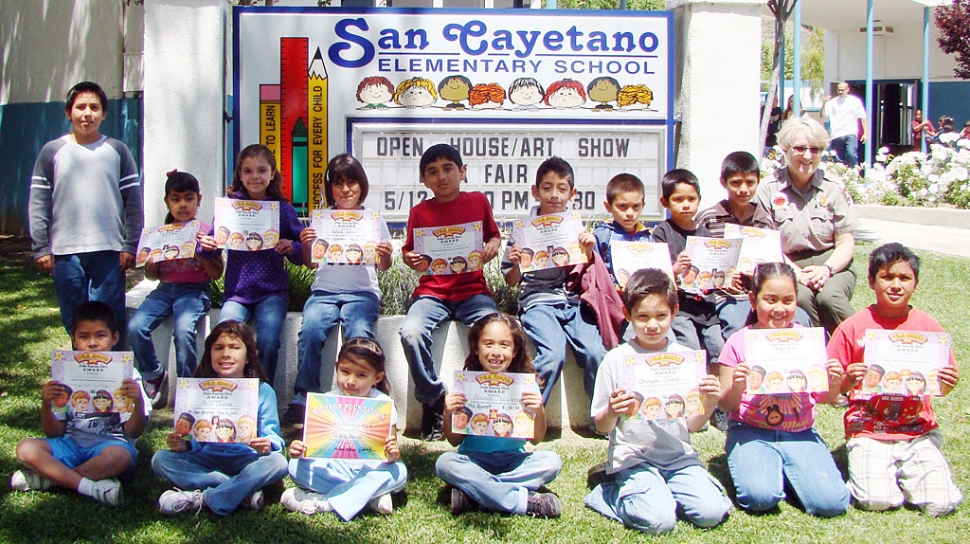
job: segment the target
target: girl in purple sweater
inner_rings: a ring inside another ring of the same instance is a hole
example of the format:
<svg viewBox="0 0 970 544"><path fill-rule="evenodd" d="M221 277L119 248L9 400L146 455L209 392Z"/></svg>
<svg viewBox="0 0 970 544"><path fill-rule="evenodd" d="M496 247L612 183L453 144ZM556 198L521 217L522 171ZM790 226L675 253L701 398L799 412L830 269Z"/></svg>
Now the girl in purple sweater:
<svg viewBox="0 0 970 544"><path fill-rule="evenodd" d="M268 382L272 384L276 371L281 331L286 315L288 300L288 283L284 263L284 256L297 265L302 264L302 247L299 240L303 227L294 208L283 195L281 187L282 179L272 153L265 145L252 144L238 154L232 184L227 194L229 198L260 201L267 200L280 202L280 236L272 250L253 251L227 250L227 259L224 300L219 322L230 320L245 322L254 317L257 340L257 348Z"/></svg>

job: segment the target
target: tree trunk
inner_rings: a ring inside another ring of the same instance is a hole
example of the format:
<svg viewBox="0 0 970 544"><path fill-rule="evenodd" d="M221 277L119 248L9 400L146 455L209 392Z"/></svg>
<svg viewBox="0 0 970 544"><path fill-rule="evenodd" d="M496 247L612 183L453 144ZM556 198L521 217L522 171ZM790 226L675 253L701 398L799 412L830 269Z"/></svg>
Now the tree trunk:
<svg viewBox="0 0 970 544"><path fill-rule="evenodd" d="M763 147L766 139L768 126L773 108L773 100L779 85L782 59L781 58L782 46L784 38L784 21L777 18L775 20L775 38L772 69L769 84L768 93L762 113L759 135L759 145ZM779 105L784 101L780 100Z"/></svg>

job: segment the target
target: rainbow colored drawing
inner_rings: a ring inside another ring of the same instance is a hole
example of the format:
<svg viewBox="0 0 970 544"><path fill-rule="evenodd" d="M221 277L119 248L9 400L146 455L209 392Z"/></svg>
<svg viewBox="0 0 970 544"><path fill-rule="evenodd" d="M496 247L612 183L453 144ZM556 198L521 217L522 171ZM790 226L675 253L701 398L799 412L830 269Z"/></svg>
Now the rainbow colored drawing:
<svg viewBox="0 0 970 544"><path fill-rule="evenodd" d="M363 459L368 460L386 460L385 443L389 435L392 416L392 401L367 398L308 393L304 430L304 441L306 445L305 458Z"/></svg>

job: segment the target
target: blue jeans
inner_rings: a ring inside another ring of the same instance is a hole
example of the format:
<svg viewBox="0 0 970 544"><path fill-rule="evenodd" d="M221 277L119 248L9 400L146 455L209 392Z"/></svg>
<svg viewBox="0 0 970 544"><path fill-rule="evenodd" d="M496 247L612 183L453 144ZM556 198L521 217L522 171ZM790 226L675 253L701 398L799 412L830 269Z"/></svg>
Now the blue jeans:
<svg viewBox="0 0 970 544"><path fill-rule="evenodd" d="M843 514L849 506L849 493L827 445L813 428L798 433L762 429L732 420L728 429L725 449L730 473L735 484L737 501L741 508L755 512L763 512L775 507L785 496L784 481L788 482L807 513L822 517L830 517Z"/></svg>
<svg viewBox="0 0 970 544"><path fill-rule="evenodd" d="M296 404L305 404L305 392L321 392L322 349L332 328L339 323L342 327L344 340L356 337L376 338L375 326L380 310L380 299L373 292L332 293L323 291L314 291L304 304L303 319L298 341L298 367L294 390L297 395L292 402ZM328 361L328 375L332 377L333 363Z"/></svg>
<svg viewBox="0 0 970 544"><path fill-rule="evenodd" d="M287 300L282 296L274 295L254 304L244 304L233 301L224 302L219 318L220 322L231 320L246 323L251 317L255 317L256 346L259 356L262 362L267 381L271 386L275 377L279 350L281 345L280 338L287 311Z"/></svg>
<svg viewBox="0 0 970 544"><path fill-rule="evenodd" d="M87 301L100 301L109 305L115 313L119 332L126 330L125 289L125 275L119 264L119 251L100 251L79 254L55 256L53 272L54 285L63 324L66 330L71 331L76 308ZM122 338L113 349L120 349L123 342Z"/></svg>
<svg viewBox="0 0 970 544"><path fill-rule="evenodd" d="M661 534L673 530L679 514L688 521L699 527L708 528L716 526L722 522L732 507L730 499L725 495L719 482L713 478L702 465L692 465L676 470L663 470L644 463L615 473L613 481L597 485L584 500L586 506L626 526L650 534Z"/></svg>
<svg viewBox="0 0 970 544"><path fill-rule="evenodd" d="M245 454L234 457L223 455L210 455L203 449L198 451L178 452L167 450L158 451L152 458L151 465L155 474L170 481L178 488L184 490L202 490L204 504L214 513L221 516L231 514L245 498L266 486L278 482L287 475L287 461L280 452L271 452L267 455Z"/></svg>
<svg viewBox="0 0 970 544"><path fill-rule="evenodd" d="M489 295L482 294L458 301L444 301L435 297L425 296L418 297L412 302L400 331L402 344L415 386L415 398L426 405L432 405L446 394L446 389L436 372L431 351L432 333L445 319L459 320L470 326L485 316L498 311L494 301Z"/></svg>
<svg viewBox="0 0 970 544"><path fill-rule="evenodd" d="M197 323L210 310L209 283L161 283L144 300L141 305L132 316L128 326L127 335L129 344L134 354L135 361L143 379L150 380L159 377L164 371L158 360L151 334L169 315L174 315L173 337L176 355L178 377L191 377L198 363L197 344Z"/></svg>
<svg viewBox="0 0 970 544"><path fill-rule="evenodd" d="M856 166L858 162L858 139L857 135L848 135L835 138L830 141L830 149L836 153L838 160L850 168Z"/></svg>
<svg viewBox="0 0 970 544"><path fill-rule="evenodd" d="M556 453L551 451L536 451L531 453L511 451L486 453L472 452L464 454L445 452L438 459L435 466L438 477L447 483L459 489L483 508L494 511L525 514L529 491L535 491L555 479L562 467L562 461Z"/></svg>
<svg viewBox="0 0 970 544"><path fill-rule="evenodd" d="M356 516L367 504L369 500L386 494L403 490L407 480L407 469L402 462L363 465L336 459L290 459L289 464L289 475L298 486L325 495L334 512L344 521L348 521Z"/></svg>
<svg viewBox="0 0 970 544"><path fill-rule="evenodd" d="M678 343L693 350L706 350L709 363L713 363L717 361L724 345L721 328L719 324L704 326L699 325L685 315L678 313L672 322L671 327Z"/></svg>
<svg viewBox="0 0 970 544"><path fill-rule="evenodd" d="M538 376L543 398L543 404L547 403L558 382L565 362L567 342L572 347L577 365L584 369L584 389L591 399L598 367L606 353L603 341L593 317L578 304L563 303L559 304L547 304L539 303L528 306L520 313L523 326L536 348L535 369Z"/></svg>
<svg viewBox="0 0 970 544"><path fill-rule="evenodd" d="M751 312L751 306L747 299L741 299L727 298L717 306L717 312L721 327L722 338L726 341L732 334L744 327L749 315ZM794 322L806 327L812 327L810 316L801 308L796 307Z"/></svg>

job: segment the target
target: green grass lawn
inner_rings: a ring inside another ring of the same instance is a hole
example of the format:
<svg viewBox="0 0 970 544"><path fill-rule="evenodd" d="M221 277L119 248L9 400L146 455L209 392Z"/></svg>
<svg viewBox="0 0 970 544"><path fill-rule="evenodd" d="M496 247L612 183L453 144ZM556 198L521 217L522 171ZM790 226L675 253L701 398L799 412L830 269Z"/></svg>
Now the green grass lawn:
<svg viewBox="0 0 970 544"><path fill-rule="evenodd" d="M539 448L556 450L565 462L561 475L549 487L562 498L563 516L553 521L475 512L453 518L438 496L443 484L434 476L434 459L448 446L404 439L403 453L410 475L406 493L395 498L396 510L391 517L367 514L349 523L340 522L332 513L308 517L285 511L277 502L283 486L268 491L264 512L242 512L220 519L205 511L196 516L166 517L157 512L157 498L169 486L153 476L148 464L153 452L164 447L164 437L171 425L171 411L156 411L152 426L140 442L138 467L125 485L127 507L116 511L68 491L13 493L7 483L10 474L19 468L15 455L15 444L24 437L41 435L39 387L47 378L49 351L70 345L61 326L50 279L33 270L0 258L0 441L5 445L0 451L0 542L119 541L166 542L302 541L407 542L603 542L625 540L655 540L600 516L583 506L586 470L605 458L606 441L569 436L545 442ZM724 524L714 530L699 530L681 521L672 534L662 537L665 542L970 542L970 504L944 519L930 519L909 508L886 513L866 513L851 508L846 516L833 519L815 519L787 502L775 512L754 516L735 510ZM924 253L922 281L913 303L938 318L953 337L957 361L970 361L967 296L970 291L970 261ZM944 448L961 490L970 490L970 448L964 440L970 430L970 381L935 403L946 441ZM731 490L723 448L724 434L713 429L692 436L711 472ZM830 445L840 466L845 472L845 452L840 409L821 406L816 426ZM866 256L872 245L859 246L854 264L861 277L852 303L860 309L874 300L864 280Z"/></svg>

